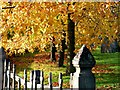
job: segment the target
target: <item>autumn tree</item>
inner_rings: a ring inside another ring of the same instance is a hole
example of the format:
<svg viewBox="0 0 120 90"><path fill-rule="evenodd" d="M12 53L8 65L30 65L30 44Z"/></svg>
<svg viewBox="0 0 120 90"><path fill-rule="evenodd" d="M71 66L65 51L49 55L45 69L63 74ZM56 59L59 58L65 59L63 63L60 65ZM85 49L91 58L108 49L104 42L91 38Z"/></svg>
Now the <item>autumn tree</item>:
<svg viewBox="0 0 120 90"><path fill-rule="evenodd" d="M35 48L36 48L40 51L44 51L46 47L50 46L50 42L51 32L55 39L56 39L55 43L58 49L58 44L61 43L62 34L58 33L63 31L64 29L66 33L67 31L67 38L66 38L68 49L68 56L72 55L68 61L69 65L72 65L72 59L74 55L73 54L78 50L74 47L80 46L84 44L86 44L89 49L94 49L102 43L105 37L108 37L111 43L116 37L119 41L120 36L119 35L119 31L118 29L120 25L119 24L119 7L113 9L115 10L112 11L118 11L118 17L117 15L116 17L116 13L111 12L111 7L114 6L119 6L119 2L75 2L77 3L71 2L20 2L12 2L12 5L16 7L10 11L9 9L2 10L1 15L0 29L0 33L2 37L2 45L10 56L14 53L24 53L26 49L30 52L34 52ZM7 6L10 4L6 2L1 2L1 7ZM75 37L75 41L74 43L74 39ZM56 32L57 34L53 33ZM68 6L69 3L69 8Z"/></svg>

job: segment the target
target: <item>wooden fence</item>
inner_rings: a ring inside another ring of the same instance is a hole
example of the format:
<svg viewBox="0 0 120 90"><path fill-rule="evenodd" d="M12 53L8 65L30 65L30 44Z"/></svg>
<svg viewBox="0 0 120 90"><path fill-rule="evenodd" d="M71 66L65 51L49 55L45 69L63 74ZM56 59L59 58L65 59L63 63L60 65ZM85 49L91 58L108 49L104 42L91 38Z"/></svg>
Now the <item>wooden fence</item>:
<svg viewBox="0 0 120 90"><path fill-rule="evenodd" d="M58 90L56 89L62 90L62 86L63 82L62 77L62 73L59 74L59 81L58 79L59 86L55 87L53 87L52 82L52 73L50 72L48 80L49 84L50 85L44 85L44 73L41 69L41 71L39 70L35 70L30 72L30 79L28 82L27 77L27 71L25 68L24 73L24 79L20 77L16 74L16 69L15 65L10 63L11 62L7 62L6 60L4 60L4 64L3 67L4 65L3 69L4 67L3 71L4 69L3 74L3 90L7 90L5 89L9 90L12 89L16 90L14 89L22 90L20 89L24 88L24 90L30 89L31 90L35 89L35 90L39 89L44 90L44 89L48 89L52 90L54 89Z"/></svg>

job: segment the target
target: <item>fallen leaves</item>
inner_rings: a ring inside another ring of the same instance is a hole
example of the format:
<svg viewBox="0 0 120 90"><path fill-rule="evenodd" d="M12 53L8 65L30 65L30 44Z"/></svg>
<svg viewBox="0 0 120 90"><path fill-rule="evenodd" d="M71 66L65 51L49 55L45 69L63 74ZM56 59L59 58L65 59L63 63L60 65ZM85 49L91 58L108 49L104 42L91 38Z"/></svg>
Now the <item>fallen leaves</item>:
<svg viewBox="0 0 120 90"><path fill-rule="evenodd" d="M113 88L111 87L106 87L108 88L102 87L100 88L95 89L98 90L113 90Z"/></svg>
<svg viewBox="0 0 120 90"><path fill-rule="evenodd" d="M33 57L30 57L29 55L25 57L14 57L12 60L15 65L16 63L17 69L18 67L21 73L21 69L23 73L23 69L27 67L28 68L31 70L34 69L39 69L45 71L46 75L45 73L45 79L47 83L48 83L47 79L49 74L49 72L55 73L53 75L53 79L54 79L56 78L54 77L58 77L58 73L61 72L64 74L65 72L66 67L59 68L57 67L58 63L58 53L56 53L56 56L57 62L54 62L50 61L50 53L48 52L44 52L42 53L38 53L33 55ZM99 74L101 75L100 78L97 78L97 81L101 81L100 82L104 80L105 81L104 77L102 77L101 73L102 74L103 73L107 74L105 73L112 73L114 69L108 67L113 66L115 65L113 64L114 65L108 64L97 64L96 66L92 68L92 72L95 73ZM69 80L68 78L67 80L69 81L64 81L65 80L67 79L64 79L63 81L63 85L64 88L68 88L70 87ZM95 89L97 90L111 90L113 89L109 86L105 87L105 88L103 87ZM53 82L53 86L58 86L58 79L56 79L56 81L55 81ZM66 66L67 62L67 56L65 53L65 59L64 63ZM99 76L98 74L97 76Z"/></svg>
<svg viewBox="0 0 120 90"><path fill-rule="evenodd" d="M96 65L96 66L92 68L92 72L95 73L112 73L114 71L112 69L108 69L108 67L111 65Z"/></svg>

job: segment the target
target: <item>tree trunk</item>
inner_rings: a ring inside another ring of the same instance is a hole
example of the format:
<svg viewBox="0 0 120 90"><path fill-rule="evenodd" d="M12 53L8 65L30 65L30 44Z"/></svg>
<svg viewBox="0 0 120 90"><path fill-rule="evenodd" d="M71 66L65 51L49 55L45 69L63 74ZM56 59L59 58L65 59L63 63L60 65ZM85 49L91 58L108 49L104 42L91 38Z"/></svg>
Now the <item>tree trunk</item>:
<svg viewBox="0 0 120 90"><path fill-rule="evenodd" d="M52 62L56 62L55 52L57 51L54 43L55 39L56 38L52 37L51 44L50 49L51 47L51 53L50 51L51 55L50 53L50 59Z"/></svg>
<svg viewBox="0 0 120 90"><path fill-rule="evenodd" d="M58 65L60 67L62 67L64 63L64 52L60 50L59 54Z"/></svg>
<svg viewBox="0 0 120 90"><path fill-rule="evenodd" d="M75 68L73 67L72 60L73 59L75 55L74 51L75 49L75 45L74 47L75 43L75 29L74 31L75 27L75 26L74 22L70 19L70 12L68 15L68 43L67 41L68 49L68 57L67 55L68 61L69 63L67 67L66 74L72 73L75 72Z"/></svg>
<svg viewBox="0 0 120 90"><path fill-rule="evenodd" d="M62 67L64 63L64 57L65 49L67 49L66 46L65 41L66 43L65 36L66 38L66 34L67 33L63 32L63 37L65 37L61 40L61 44L60 47L61 47L59 51L59 55L58 64L59 67Z"/></svg>

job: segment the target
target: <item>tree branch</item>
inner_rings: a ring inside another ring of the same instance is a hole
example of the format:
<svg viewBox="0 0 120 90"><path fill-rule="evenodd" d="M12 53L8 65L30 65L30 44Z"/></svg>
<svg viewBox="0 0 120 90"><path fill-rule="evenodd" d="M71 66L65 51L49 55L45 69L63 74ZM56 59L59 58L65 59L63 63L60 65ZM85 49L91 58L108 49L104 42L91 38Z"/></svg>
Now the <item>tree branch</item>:
<svg viewBox="0 0 120 90"><path fill-rule="evenodd" d="M2 7L2 9L8 9L15 8L15 6L9 6L5 7Z"/></svg>

